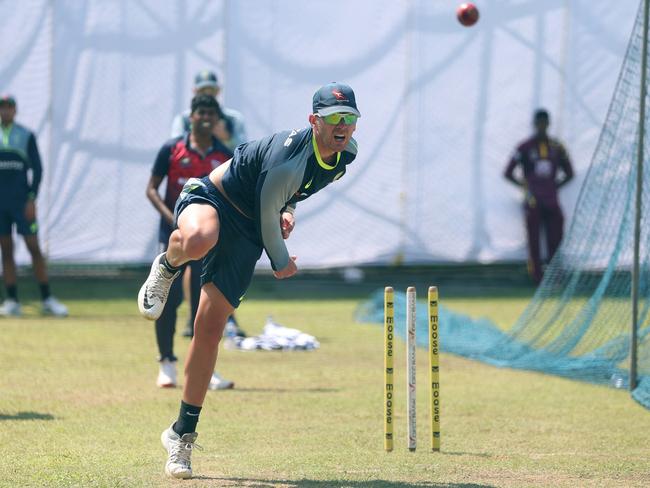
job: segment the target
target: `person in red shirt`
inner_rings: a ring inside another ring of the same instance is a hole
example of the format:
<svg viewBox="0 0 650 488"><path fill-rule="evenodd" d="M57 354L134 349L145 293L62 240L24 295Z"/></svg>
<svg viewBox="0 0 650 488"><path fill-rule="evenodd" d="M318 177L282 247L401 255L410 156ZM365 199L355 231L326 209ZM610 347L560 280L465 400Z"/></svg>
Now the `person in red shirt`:
<svg viewBox="0 0 650 488"><path fill-rule="evenodd" d="M559 246L563 236L564 218L558 196L558 190L572 179L574 175L571 163L567 152L561 143L548 135L547 131L550 124L550 115L545 109L537 109L534 114L533 120L535 134L518 145L504 172L506 179L524 190L524 200L523 204L528 243L528 271L535 283L539 284L543 276L540 240L542 231L546 234L547 256L546 262L550 261Z"/></svg>
<svg viewBox="0 0 650 488"><path fill-rule="evenodd" d="M232 157L232 152L212 134L213 128L219 121L219 107L215 98L207 95L197 95L191 101L191 114L192 126L191 131L167 141L159 150L146 191L146 195L161 216L159 231L160 250L165 251L170 236L175 227L174 214L174 207L184 185L189 179L208 175L212 170ZM157 382L158 387L175 387L177 383L176 357L173 351L173 342L177 318L177 310L183 299L181 280L177 280L170 290L168 300L161 315L156 321L156 336L159 353L159 371ZM186 263L191 270L190 302L191 318L193 322L197 312L200 292L201 260ZM221 377L218 373L214 372L210 382L210 389L226 389L234 387L234 383ZM168 179L164 199L158 190L164 179Z"/></svg>

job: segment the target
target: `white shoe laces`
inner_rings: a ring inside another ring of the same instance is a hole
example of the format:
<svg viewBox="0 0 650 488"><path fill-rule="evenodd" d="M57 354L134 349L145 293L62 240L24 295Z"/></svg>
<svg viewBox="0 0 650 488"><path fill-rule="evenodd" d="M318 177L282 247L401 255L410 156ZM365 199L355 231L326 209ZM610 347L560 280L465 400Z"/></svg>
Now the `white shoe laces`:
<svg viewBox="0 0 650 488"><path fill-rule="evenodd" d="M147 287L147 292L151 298L156 298L162 302L166 302L171 283L177 274L173 273L170 277L165 276L163 265L160 265L156 271L156 275Z"/></svg>
<svg viewBox="0 0 650 488"><path fill-rule="evenodd" d="M174 464L178 464L188 468L191 466L191 453L193 449L202 450L204 449L193 440L183 440L184 435L179 440L171 439L168 441L170 445L169 462Z"/></svg>

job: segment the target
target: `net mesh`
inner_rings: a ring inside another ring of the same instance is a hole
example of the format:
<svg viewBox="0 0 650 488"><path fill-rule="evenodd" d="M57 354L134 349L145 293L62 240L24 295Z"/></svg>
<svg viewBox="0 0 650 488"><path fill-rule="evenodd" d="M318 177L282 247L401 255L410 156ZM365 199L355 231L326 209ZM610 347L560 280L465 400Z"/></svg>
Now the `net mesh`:
<svg viewBox="0 0 650 488"><path fill-rule="evenodd" d="M630 377L630 343L632 324L631 292L636 201L637 157L639 128L641 68L643 33L643 8L640 7L610 107L587 175L580 194L572 222L559 249L545 272L544 279L527 308L512 328L505 333L488 320L475 320L441 307L440 318L440 336L443 350L501 366L533 370L621 388L628 388ZM645 135L642 186L638 320L638 385L632 396L646 408L650 408L650 328L648 317L650 302L650 245L650 137ZM357 310L359 320L383 322L383 291L379 291ZM403 334L405 305L397 292L395 307L396 332ZM419 341L427 340L426 317L421 314L417 319Z"/></svg>

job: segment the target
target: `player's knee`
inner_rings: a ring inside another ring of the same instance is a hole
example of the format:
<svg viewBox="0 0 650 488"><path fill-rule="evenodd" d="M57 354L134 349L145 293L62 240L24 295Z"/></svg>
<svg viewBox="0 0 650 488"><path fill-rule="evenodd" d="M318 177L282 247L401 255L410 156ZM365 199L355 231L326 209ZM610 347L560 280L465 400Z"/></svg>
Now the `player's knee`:
<svg viewBox="0 0 650 488"><path fill-rule="evenodd" d="M184 254L192 260L197 260L203 257L216 243L216 236L206 233L201 229L197 227L190 227L186 226L181 231L177 231L172 234L172 241L177 240L179 245L182 249Z"/></svg>
<svg viewBox="0 0 650 488"><path fill-rule="evenodd" d="M32 260L38 260L43 259L43 256L39 246L37 242L31 242L27 244L28 253L29 252L30 253Z"/></svg>
<svg viewBox="0 0 650 488"><path fill-rule="evenodd" d="M222 320L212 320L198 321L195 325L195 336L199 338L204 345L216 348L220 342L222 337L225 324L225 319Z"/></svg>
<svg viewBox="0 0 650 488"><path fill-rule="evenodd" d="M40 259L44 258L39 247L35 246L36 247L28 247L28 250L33 260L34 259Z"/></svg>
<svg viewBox="0 0 650 488"><path fill-rule="evenodd" d="M216 239L210 235L206 234L199 229L190 232L183 236L183 249L185 254L189 257L194 260L202 258L216 243Z"/></svg>

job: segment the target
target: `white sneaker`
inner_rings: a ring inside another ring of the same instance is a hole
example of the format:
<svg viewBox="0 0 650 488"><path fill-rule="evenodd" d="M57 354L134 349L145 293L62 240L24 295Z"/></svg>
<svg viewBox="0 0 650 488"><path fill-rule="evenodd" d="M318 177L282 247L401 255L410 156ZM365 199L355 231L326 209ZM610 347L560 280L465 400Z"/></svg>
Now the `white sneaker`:
<svg viewBox="0 0 650 488"><path fill-rule="evenodd" d="M22 314L21 305L15 299L7 298L0 307L0 316L21 316Z"/></svg>
<svg viewBox="0 0 650 488"><path fill-rule="evenodd" d="M215 371L212 376L209 385L209 390L219 390L230 389L234 388L234 382L226 379L222 377Z"/></svg>
<svg viewBox="0 0 650 488"><path fill-rule="evenodd" d="M166 302L171 285L173 281L180 273L180 271L171 274L161 262L164 252L156 257L153 262L149 276L141 288L138 295L138 304L140 312L145 318L152 320L157 320L161 315Z"/></svg>
<svg viewBox="0 0 650 488"><path fill-rule="evenodd" d="M195 432L183 434L183 436L179 436L173 429L173 425L161 433L161 441L168 454L168 458L165 465L165 473L170 477L175 478L186 479L192 477L191 458L192 449L203 449L194 442L199 434Z"/></svg>
<svg viewBox="0 0 650 488"><path fill-rule="evenodd" d="M168 359L164 359L164 360L160 362L159 368L159 372L157 380L157 386L161 388L172 388L176 387L177 381L177 373L176 362L173 362Z"/></svg>
<svg viewBox="0 0 650 488"><path fill-rule="evenodd" d="M46 315L51 315L59 317L68 317L68 310L66 306L60 302L54 297L50 296L42 302L42 313Z"/></svg>

